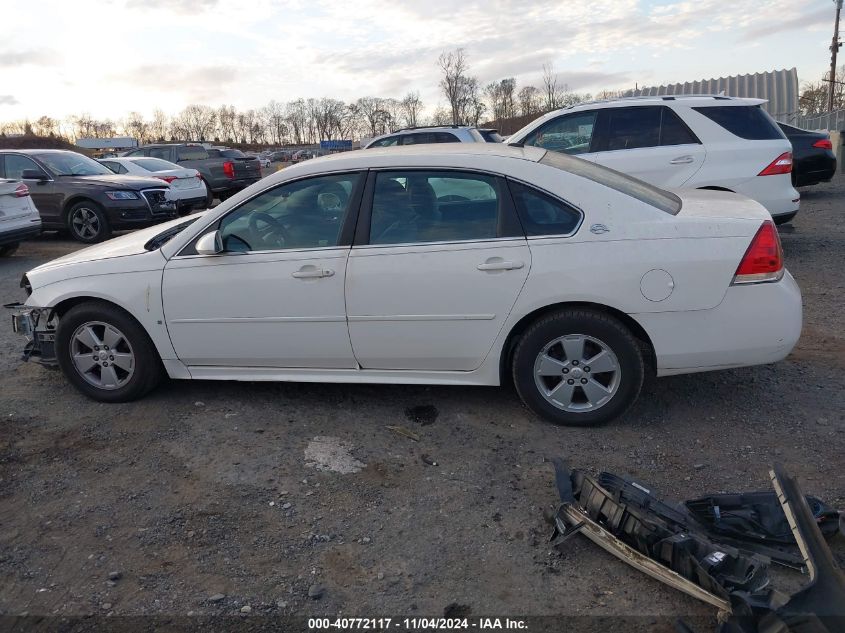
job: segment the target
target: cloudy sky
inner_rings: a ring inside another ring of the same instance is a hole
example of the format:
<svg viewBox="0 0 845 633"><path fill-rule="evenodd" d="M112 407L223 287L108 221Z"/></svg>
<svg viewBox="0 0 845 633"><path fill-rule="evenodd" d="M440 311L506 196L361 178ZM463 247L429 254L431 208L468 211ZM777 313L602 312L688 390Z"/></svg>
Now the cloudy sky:
<svg viewBox="0 0 845 633"><path fill-rule="evenodd" d="M833 0L702 0L681 2L640 0L236 0L3 0L3 15L18 17L0 40L0 120L88 113L97 117L120 118L132 109L149 116L156 106L172 114L190 103L259 107L271 100L329 96L346 100L368 95L400 97L410 90L418 90L429 111L444 101L438 90L437 57L442 50L465 47L472 72L484 83L512 75L520 85L539 84L543 64L550 61L571 90L592 92L796 67L801 82L819 80L828 65L834 9Z"/></svg>

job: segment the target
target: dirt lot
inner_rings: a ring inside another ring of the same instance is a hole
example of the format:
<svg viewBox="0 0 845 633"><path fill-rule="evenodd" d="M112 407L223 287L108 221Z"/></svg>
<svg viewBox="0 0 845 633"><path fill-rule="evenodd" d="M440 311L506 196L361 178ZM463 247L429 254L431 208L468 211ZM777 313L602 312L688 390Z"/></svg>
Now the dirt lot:
<svg viewBox="0 0 845 633"><path fill-rule="evenodd" d="M647 630L668 630L675 615L702 615L711 631L715 611L632 570L578 536L560 553L548 547L549 526L543 514L554 510L556 498L548 456L566 455L574 466L636 476L671 501L713 492L768 488L767 466L783 461L808 491L838 506L845 505L842 432L845 420L845 177L834 182L804 190L801 214L782 233L787 262L805 294L805 323L802 338L790 359L777 365L652 381L626 418L598 429L558 428L531 418L509 389L482 388L170 382L139 403L103 405L82 398L57 372L18 362L22 340L3 325L0 339L0 615L237 615L242 622L260 615L444 615L635 615ZM0 297L3 303L24 298L17 283L25 270L78 247L48 234L0 263ZM410 407L436 407L437 419L418 421ZM419 436L419 442L391 431L388 425L406 426Z"/></svg>

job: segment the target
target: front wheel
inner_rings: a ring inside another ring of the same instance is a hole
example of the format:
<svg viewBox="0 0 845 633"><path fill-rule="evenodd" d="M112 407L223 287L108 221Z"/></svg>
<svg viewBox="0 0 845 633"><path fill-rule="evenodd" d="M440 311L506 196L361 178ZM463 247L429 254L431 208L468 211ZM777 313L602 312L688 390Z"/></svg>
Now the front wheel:
<svg viewBox="0 0 845 633"><path fill-rule="evenodd" d="M61 317L56 334L56 351L59 364L67 379L85 395L102 402L125 402L141 397L153 388L161 379L161 364L155 349L145 330L132 317L113 305L97 301L80 304L72 308Z"/></svg>
<svg viewBox="0 0 845 633"><path fill-rule="evenodd" d="M107 239L112 232L105 214L99 205L91 201L82 201L72 206L68 212L67 219L68 228L73 238L84 243L95 243Z"/></svg>
<svg viewBox="0 0 845 633"><path fill-rule="evenodd" d="M556 424L582 426L602 424L622 415L638 397L644 379L644 361L640 345L625 325L615 318L602 312L584 309L561 310L540 319L530 326L520 339L514 351L512 367L515 386L524 403L539 416Z"/></svg>

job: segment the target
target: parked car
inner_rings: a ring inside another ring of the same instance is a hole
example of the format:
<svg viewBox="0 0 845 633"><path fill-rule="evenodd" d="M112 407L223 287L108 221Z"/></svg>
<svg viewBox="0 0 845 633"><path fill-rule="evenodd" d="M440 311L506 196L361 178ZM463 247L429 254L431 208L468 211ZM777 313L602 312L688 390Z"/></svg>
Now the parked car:
<svg viewBox="0 0 845 633"><path fill-rule="evenodd" d="M0 177L23 180L28 186L31 198L39 212L44 230L67 230L74 239L88 243L100 242L110 236L113 230L145 227L177 216L175 203L167 199L170 186L161 180L124 174L115 174L97 161L78 153L65 150L0 150Z"/></svg>
<svg viewBox="0 0 845 633"><path fill-rule="evenodd" d="M272 162L269 156L265 155L266 156L259 156L259 161L261 168L269 168Z"/></svg>
<svg viewBox="0 0 845 633"><path fill-rule="evenodd" d="M196 169L183 167L162 159L147 157L123 157L99 160L104 165L114 173L156 177L170 184L168 199L175 201L179 214L184 214L196 209L202 209L207 208L207 199L208 191L200 173Z"/></svg>
<svg viewBox="0 0 845 633"><path fill-rule="evenodd" d="M316 157L316 152L309 150L298 150L291 155L291 162L296 163L312 159Z"/></svg>
<svg viewBox="0 0 845 633"><path fill-rule="evenodd" d="M539 148L476 143L350 152L307 162L279 171L212 210L63 257L27 272L22 283L29 296L14 316L15 328L29 335L31 356L47 363L57 362L70 382L91 398L114 403L140 397L158 383L162 368L173 379L495 385L512 379L525 403L538 414L560 424L596 424L621 415L636 399L648 367L661 376L775 362L786 357L799 337L802 318L801 291L784 267L778 233L766 209L751 199L726 192L688 191L676 195L592 163Z"/></svg>
<svg viewBox="0 0 845 633"><path fill-rule="evenodd" d="M793 186L806 186L830 181L835 174L837 165L837 160L829 134L825 132L804 130L784 123L777 123L792 145L793 161L792 180Z"/></svg>
<svg viewBox="0 0 845 633"><path fill-rule="evenodd" d="M273 162L290 162L292 157L292 152L284 150L273 152L270 156L270 160Z"/></svg>
<svg viewBox="0 0 845 633"><path fill-rule="evenodd" d="M478 132L482 135L486 142L503 142L504 138L499 134L498 130L490 128L479 128Z"/></svg>
<svg viewBox="0 0 845 633"><path fill-rule="evenodd" d="M466 142L486 142L485 138L479 130L474 127L468 126L452 125L448 126L428 126L408 128L376 137L367 143L364 149L402 145L447 143Z"/></svg>
<svg viewBox="0 0 845 633"><path fill-rule="evenodd" d="M215 196L223 200L261 179L260 165L256 159L245 159L238 150L225 150L236 154L225 156L219 148L207 148L200 144L192 143L170 143L143 146L126 154L126 157L146 156L163 159L186 168L193 168L200 172L208 190L206 206L210 207Z"/></svg>
<svg viewBox="0 0 845 633"><path fill-rule="evenodd" d="M761 106L766 100L711 96L664 96L627 98L586 103L549 113L530 123L509 138L508 144L533 145L568 154L606 166L664 188L715 189L740 193L763 204L778 224L790 221L798 212L800 196L791 183L792 147L781 130Z"/></svg>
<svg viewBox="0 0 845 633"><path fill-rule="evenodd" d="M41 232L41 218L31 199L28 186L19 180L0 178L0 257L11 255L16 251L21 241L38 236Z"/></svg>

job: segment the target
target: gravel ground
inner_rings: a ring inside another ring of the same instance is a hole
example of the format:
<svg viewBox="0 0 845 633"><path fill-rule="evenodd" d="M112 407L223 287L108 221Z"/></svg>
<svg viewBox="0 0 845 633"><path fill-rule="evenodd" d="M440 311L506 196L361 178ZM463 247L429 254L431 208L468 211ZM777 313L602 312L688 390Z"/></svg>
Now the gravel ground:
<svg viewBox="0 0 845 633"><path fill-rule="evenodd" d="M638 616L645 630L670 631L674 616L699 616L712 631L714 610L634 571L579 536L570 540L561 553L550 548L548 515L557 507L549 456L566 455L573 466L635 476L672 501L723 491L768 489L767 467L775 461L784 462L808 492L842 507L845 493L842 431L845 426L845 177L803 191L801 214L781 232L788 265L803 290L805 306L804 332L792 356L777 365L653 380L625 418L597 429L557 428L529 416L511 389L492 388L169 382L138 403L109 406L86 400L56 372L18 361L22 340L3 325L0 337L0 615L77 616L84 615L237 616L241 622L257 615L335 616L424 615ZM17 283L25 270L79 247L48 233L0 262L0 299L5 303L24 298ZM389 429L391 425L409 428L419 441Z"/></svg>

